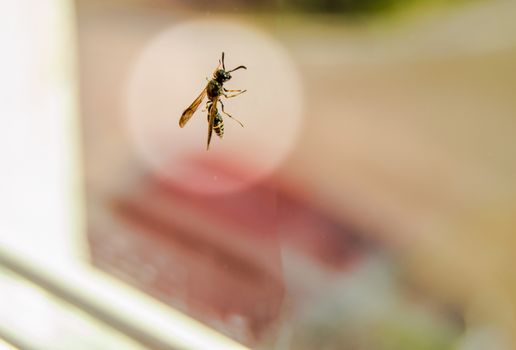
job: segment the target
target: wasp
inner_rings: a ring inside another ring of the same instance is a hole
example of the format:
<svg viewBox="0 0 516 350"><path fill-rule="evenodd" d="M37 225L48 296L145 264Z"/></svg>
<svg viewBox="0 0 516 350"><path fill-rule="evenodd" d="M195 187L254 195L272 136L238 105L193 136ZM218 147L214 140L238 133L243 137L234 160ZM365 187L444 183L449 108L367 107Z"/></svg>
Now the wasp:
<svg viewBox="0 0 516 350"><path fill-rule="evenodd" d="M212 77L208 82L206 86L196 99L193 102L182 114L179 120L179 126L182 128L187 123L198 108L205 97L209 97L205 108L208 112L208 124L207 151L209 147L213 130L215 130L216 134L222 139L224 127L222 117L218 110L217 104L220 102L222 113L238 122L243 127L242 123L224 111L224 105L221 99L221 95L227 98L235 97L247 91L245 90L229 90L223 87L224 83L231 79L231 73L239 69L247 69L245 66L241 65L231 70L226 70L224 59L224 52L222 52L221 60L219 60L219 64L215 70ZM227 93L234 93L231 95Z"/></svg>

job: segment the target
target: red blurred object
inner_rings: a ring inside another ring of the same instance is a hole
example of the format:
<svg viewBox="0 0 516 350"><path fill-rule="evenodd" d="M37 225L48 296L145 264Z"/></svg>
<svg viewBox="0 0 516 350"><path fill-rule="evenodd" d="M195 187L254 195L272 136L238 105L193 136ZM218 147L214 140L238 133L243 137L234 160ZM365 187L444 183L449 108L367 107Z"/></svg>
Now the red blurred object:
<svg viewBox="0 0 516 350"><path fill-rule="evenodd" d="M282 248L287 244L317 264L329 269L347 269L362 254L363 242L357 232L330 219L320 211L283 190L280 182L272 178L241 191L226 194L206 195L189 192L169 180L148 173L135 181L130 190L106 198L90 216L90 238L94 264L113 273L153 296L244 343L252 345L268 331L272 331L280 318L287 288L283 272ZM206 166L216 166L236 177L244 171L233 164L215 162L198 167L200 172Z"/></svg>

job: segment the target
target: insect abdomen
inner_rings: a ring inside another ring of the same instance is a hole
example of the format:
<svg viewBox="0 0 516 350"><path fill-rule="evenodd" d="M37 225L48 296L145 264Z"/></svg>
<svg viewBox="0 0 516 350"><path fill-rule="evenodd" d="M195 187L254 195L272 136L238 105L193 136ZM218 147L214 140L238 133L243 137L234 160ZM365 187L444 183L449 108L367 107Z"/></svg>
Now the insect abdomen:
<svg viewBox="0 0 516 350"><path fill-rule="evenodd" d="M213 126L213 128L216 134L221 138L223 137L224 131L224 125L223 120L219 114L217 114L214 119Z"/></svg>

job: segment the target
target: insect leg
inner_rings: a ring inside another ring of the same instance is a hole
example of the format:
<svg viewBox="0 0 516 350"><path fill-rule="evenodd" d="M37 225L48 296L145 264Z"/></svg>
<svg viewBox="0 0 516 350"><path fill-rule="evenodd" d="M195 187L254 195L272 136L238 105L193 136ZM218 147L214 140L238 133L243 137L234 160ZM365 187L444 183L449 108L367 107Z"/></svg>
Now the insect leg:
<svg viewBox="0 0 516 350"><path fill-rule="evenodd" d="M210 106L212 102L209 100L206 102L205 108L201 111L204 112L209 111Z"/></svg>
<svg viewBox="0 0 516 350"><path fill-rule="evenodd" d="M239 95L247 91L248 90L239 90L241 91L237 93L232 95L227 95L224 91L223 95L227 98L231 98ZM230 91L234 91L232 90L227 90L228 92Z"/></svg>
<svg viewBox="0 0 516 350"><path fill-rule="evenodd" d="M240 89L236 90L229 90L225 88L223 88L224 92L242 92L243 94L243 90ZM245 89L244 93L246 91Z"/></svg>
<svg viewBox="0 0 516 350"><path fill-rule="evenodd" d="M245 126L237 119L230 115L226 112L225 113L224 106L224 105L220 99L219 101L221 105L222 113L223 113L227 116L231 118L237 122L243 127Z"/></svg>

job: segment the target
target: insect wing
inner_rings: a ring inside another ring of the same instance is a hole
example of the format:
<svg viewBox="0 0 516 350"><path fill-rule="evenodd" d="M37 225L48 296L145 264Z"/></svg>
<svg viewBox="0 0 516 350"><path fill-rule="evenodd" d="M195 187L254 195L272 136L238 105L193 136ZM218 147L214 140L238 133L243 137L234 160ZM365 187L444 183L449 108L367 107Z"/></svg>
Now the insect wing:
<svg viewBox="0 0 516 350"><path fill-rule="evenodd" d="M179 121L179 126L182 127L186 124L198 108L202 101L206 95L207 92L206 87L200 94L193 102L182 114Z"/></svg>
<svg viewBox="0 0 516 350"><path fill-rule="evenodd" d="M208 151L211 140L213 130L213 126L215 119L216 114L217 112L217 108L215 107L217 102L217 99L215 99L213 103L213 104L209 110L208 121L208 126L207 145L207 149Z"/></svg>

